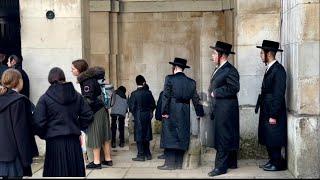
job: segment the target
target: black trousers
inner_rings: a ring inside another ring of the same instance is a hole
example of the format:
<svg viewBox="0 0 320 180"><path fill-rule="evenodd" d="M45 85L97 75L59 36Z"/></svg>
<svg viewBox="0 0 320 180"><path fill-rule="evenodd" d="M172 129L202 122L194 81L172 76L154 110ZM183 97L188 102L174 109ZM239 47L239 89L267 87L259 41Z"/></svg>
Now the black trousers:
<svg viewBox="0 0 320 180"><path fill-rule="evenodd" d="M270 161L273 165L280 167L283 165L284 159L282 157L281 152L281 148L283 147L267 147L267 150Z"/></svg>
<svg viewBox="0 0 320 180"><path fill-rule="evenodd" d="M164 153L165 155L165 165L169 166L173 167L171 166L178 167L182 167L183 163L183 159L185 151L184 150L176 149L165 149Z"/></svg>
<svg viewBox="0 0 320 180"><path fill-rule="evenodd" d="M233 151L217 151L215 161L215 168L216 168L222 171L226 171L229 167L233 166L237 166L237 151L235 150Z"/></svg>
<svg viewBox="0 0 320 180"><path fill-rule="evenodd" d="M150 146L150 142L148 141L138 141L137 143L136 141L138 151L138 155L136 156L140 157L151 156Z"/></svg>
<svg viewBox="0 0 320 180"><path fill-rule="evenodd" d="M112 142L116 142L116 136L117 126L117 122L118 120L119 131L119 135L120 143L124 143L125 142L124 137L124 129L125 121L125 117L120 115L111 115L111 120L112 120L111 124L112 138Z"/></svg>

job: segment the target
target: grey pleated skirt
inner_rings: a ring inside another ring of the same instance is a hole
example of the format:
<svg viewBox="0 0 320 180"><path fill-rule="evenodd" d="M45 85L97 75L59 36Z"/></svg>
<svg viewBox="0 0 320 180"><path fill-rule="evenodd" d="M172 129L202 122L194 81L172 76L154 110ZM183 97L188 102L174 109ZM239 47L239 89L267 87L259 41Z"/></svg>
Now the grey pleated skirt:
<svg viewBox="0 0 320 180"><path fill-rule="evenodd" d="M109 114L107 110L104 109L106 108L101 108L100 110L96 112L94 116L94 120L90 125L88 129L87 136L88 138L87 142L87 146L90 148L101 148L105 142L111 140L111 130L110 125Z"/></svg>

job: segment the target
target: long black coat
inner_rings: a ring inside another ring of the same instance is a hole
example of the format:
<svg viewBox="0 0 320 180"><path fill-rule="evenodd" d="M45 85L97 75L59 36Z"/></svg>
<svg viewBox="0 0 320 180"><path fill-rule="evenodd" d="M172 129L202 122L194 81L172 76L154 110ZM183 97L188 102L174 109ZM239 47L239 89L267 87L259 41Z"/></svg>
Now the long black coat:
<svg viewBox="0 0 320 180"><path fill-rule="evenodd" d="M287 115L285 99L286 83L286 73L284 68L279 62L275 62L269 69L264 76L261 91L260 100L258 100L257 106L260 106L259 125L258 131L259 143L271 147L279 147L287 145ZM274 125L269 124L269 118L273 118L277 120L277 123Z"/></svg>
<svg viewBox="0 0 320 180"><path fill-rule="evenodd" d="M178 74L170 75L166 76L165 81L162 102L162 114L169 114L169 119L163 119L162 136L162 141L160 145L161 148L168 148L186 150L189 148L190 138L190 99L193 103L196 111L197 116L204 117L204 112L203 107L200 103L200 98L197 93L196 86L196 82L192 79L188 77L183 73L176 73Z"/></svg>
<svg viewBox="0 0 320 180"><path fill-rule="evenodd" d="M21 91L19 93L24 95L29 98L30 96L30 85L29 78L26 72L22 69L22 65L20 64L18 64L14 66L14 69L18 70L21 73L23 81L23 87Z"/></svg>
<svg viewBox="0 0 320 180"><path fill-rule="evenodd" d="M237 69L228 62L226 62L222 67L218 69L211 79L210 86L208 91L210 99L211 111L211 118L214 122L213 123L213 147L218 150L239 150L239 106L238 101L237 94L240 88L239 79L239 75ZM212 91L215 94L213 99L211 95Z"/></svg>
<svg viewBox="0 0 320 180"><path fill-rule="evenodd" d="M0 161L14 161L18 156L22 163L25 168L31 165L32 161L32 158L38 156L38 151L35 140L34 135L32 128L32 116L31 112L30 101L24 96L19 94L13 90L9 90L6 94L0 96L0 157ZM30 176L32 174L24 174Z"/></svg>
<svg viewBox="0 0 320 180"><path fill-rule="evenodd" d="M139 88L133 92L131 94L129 101L129 109L132 114L133 114L134 118L134 140L138 142L144 141L148 141L152 140L152 128L151 121L153 117L153 112L155 108L156 107L154 98L152 94L147 85L144 86Z"/></svg>
<svg viewBox="0 0 320 180"><path fill-rule="evenodd" d="M74 89L73 85L70 81L69 83L57 84L51 85L44 95L40 97L35 110L34 115L34 128L38 136L43 139L46 139L58 136L67 135L79 135L81 134L80 130L86 130L87 128L93 120L93 113L88 105L85 101L83 97Z"/></svg>

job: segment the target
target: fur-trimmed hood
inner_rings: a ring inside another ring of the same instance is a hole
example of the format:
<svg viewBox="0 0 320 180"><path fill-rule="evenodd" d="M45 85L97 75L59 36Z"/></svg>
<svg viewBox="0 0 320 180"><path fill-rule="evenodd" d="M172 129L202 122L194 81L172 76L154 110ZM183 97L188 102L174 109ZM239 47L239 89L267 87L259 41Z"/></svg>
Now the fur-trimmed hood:
<svg viewBox="0 0 320 180"><path fill-rule="evenodd" d="M103 67L95 66L96 67L92 67L85 71L81 73L80 74L77 78L78 82L80 83L88 79L96 78L97 79L104 79L105 73L105 69Z"/></svg>

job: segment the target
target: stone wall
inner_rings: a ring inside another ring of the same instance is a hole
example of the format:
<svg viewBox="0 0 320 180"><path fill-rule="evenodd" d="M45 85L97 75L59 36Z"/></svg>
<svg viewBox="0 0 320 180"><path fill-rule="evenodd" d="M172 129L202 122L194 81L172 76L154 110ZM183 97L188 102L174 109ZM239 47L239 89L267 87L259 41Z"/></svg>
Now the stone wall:
<svg viewBox="0 0 320 180"><path fill-rule="evenodd" d="M21 40L22 54L24 58L24 69L29 75L30 80L31 100L35 103L37 103L39 97L50 87L47 79L49 71L52 67L59 67L63 69L68 81L76 82L71 73L71 62L75 59L84 57L83 45L84 37L82 26L82 8L87 1L79 0L56 0L52 1L44 0L32 0L24 1L20 1L21 27ZM46 12L52 9L55 13L55 18L51 20L46 19ZM39 141L40 154L44 154L44 147L43 142Z"/></svg>
<svg viewBox="0 0 320 180"><path fill-rule="evenodd" d="M303 178L320 178L320 172L320 102L319 55L319 42L320 38L319 29L319 0L300 0L294 1L284 0L282 4L282 36L281 40L284 51L284 61L286 65L288 79L287 88L287 101L289 113L288 120L288 165L289 169L296 177Z"/></svg>
<svg viewBox="0 0 320 180"><path fill-rule="evenodd" d="M260 56L260 49L256 48L256 46L261 44L264 39L280 41L280 4L278 0L264 1L266 0L255 0L251 1L243 0L235 0L235 49L235 65L239 72L240 76L240 91L238 95L240 108L240 133L241 137L240 146L240 158L260 158L265 157L264 148L259 147L257 138L258 126L258 114L254 114L254 108L259 93L260 93L263 76L265 70L265 66L262 62ZM282 63L279 53L277 57Z"/></svg>

